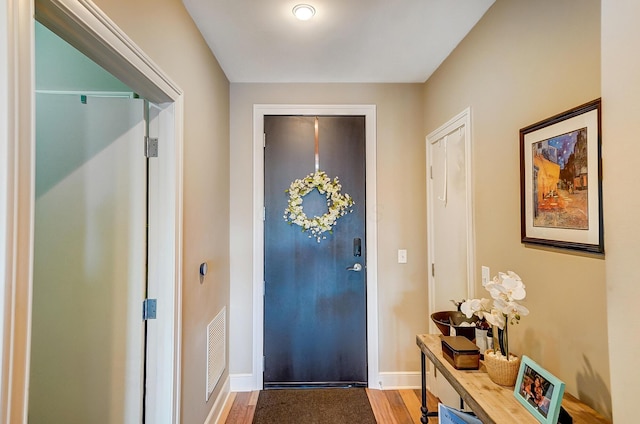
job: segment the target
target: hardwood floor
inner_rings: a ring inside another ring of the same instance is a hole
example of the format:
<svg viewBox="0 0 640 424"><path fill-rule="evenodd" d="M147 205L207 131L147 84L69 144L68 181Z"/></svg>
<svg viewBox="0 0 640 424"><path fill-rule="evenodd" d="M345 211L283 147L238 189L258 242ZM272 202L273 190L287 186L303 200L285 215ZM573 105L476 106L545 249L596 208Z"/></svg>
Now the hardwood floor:
<svg viewBox="0 0 640 424"><path fill-rule="evenodd" d="M366 389L373 412L379 424L420 424L420 411L421 399L420 390L407 389L403 390L384 390ZM251 424L257 402L259 391L245 392L231 393L219 422L227 424ZM437 410L438 399L427 393L427 406L430 412ZM438 418L429 418L429 424L438 424Z"/></svg>

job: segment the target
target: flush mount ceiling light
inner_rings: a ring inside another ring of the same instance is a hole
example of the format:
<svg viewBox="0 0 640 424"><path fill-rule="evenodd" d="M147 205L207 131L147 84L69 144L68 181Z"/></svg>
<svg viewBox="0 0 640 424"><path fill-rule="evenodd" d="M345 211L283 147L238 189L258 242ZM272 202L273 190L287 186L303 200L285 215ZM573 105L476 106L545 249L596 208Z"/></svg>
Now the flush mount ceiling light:
<svg viewBox="0 0 640 424"><path fill-rule="evenodd" d="M305 21L311 19L315 14L315 9L311 5L305 4L299 4L294 7L292 11L296 18L300 20Z"/></svg>

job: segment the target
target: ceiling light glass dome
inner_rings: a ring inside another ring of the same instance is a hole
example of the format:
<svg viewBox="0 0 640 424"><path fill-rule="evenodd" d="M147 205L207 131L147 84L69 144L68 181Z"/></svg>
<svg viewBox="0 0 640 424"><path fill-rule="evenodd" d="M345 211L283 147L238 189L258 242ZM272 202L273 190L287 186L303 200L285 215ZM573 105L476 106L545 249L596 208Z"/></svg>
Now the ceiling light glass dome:
<svg viewBox="0 0 640 424"><path fill-rule="evenodd" d="M315 14L315 9L311 6L307 4L298 4L292 10L297 19L305 21L311 19Z"/></svg>

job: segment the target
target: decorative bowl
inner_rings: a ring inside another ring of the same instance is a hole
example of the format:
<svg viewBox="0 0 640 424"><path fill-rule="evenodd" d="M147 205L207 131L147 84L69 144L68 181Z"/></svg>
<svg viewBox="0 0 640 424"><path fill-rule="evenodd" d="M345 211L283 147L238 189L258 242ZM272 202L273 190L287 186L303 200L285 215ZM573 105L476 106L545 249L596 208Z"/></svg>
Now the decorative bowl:
<svg viewBox="0 0 640 424"><path fill-rule="evenodd" d="M451 327L455 328L455 335L463 336L472 341L475 341L475 332L476 326L460 326L463 322L472 323L478 322L479 318L475 315L468 319L461 311L441 311L431 314L431 318L432 320L443 335L448 336L452 335L451 332Z"/></svg>

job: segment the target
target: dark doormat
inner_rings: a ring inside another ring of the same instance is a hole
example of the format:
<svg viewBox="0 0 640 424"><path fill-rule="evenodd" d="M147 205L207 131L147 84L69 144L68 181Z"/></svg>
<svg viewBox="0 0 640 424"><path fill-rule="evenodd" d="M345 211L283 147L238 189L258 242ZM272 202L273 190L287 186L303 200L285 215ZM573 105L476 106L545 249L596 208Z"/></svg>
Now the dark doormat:
<svg viewBox="0 0 640 424"><path fill-rule="evenodd" d="M298 424L302 423L335 424L355 423L360 424L376 424L376 420L370 405L369 400L364 388L328 388L324 389L281 389L260 391L252 424Z"/></svg>

